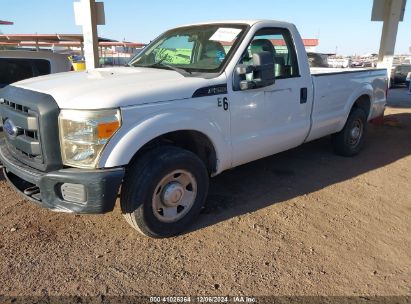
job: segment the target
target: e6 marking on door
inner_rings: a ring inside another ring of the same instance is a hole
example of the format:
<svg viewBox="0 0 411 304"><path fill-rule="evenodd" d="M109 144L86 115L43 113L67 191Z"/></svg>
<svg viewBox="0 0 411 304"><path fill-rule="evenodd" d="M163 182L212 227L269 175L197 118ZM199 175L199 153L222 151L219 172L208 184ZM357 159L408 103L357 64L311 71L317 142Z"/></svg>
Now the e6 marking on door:
<svg viewBox="0 0 411 304"><path fill-rule="evenodd" d="M218 107L223 107L224 110L227 111L229 107L228 98L226 97L223 98L219 97L218 99L217 97Z"/></svg>

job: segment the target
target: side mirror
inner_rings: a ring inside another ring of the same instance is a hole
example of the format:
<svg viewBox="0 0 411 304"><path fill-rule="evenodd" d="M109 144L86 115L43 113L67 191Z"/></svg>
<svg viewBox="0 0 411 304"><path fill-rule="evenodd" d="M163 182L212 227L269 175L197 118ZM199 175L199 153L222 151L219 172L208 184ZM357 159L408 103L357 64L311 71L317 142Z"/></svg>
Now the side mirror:
<svg viewBox="0 0 411 304"><path fill-rule="evenodd" d="M235 80L237 89L242 90L246 90L258 88L267 86L271 85L275 83L274 68L274 58L270 52L263 51L258 53L253 54L252 60L254 65L237 65L235 72ZM252 73L252 80L246 80L246 74L250 74L248 73Z"/></svg>

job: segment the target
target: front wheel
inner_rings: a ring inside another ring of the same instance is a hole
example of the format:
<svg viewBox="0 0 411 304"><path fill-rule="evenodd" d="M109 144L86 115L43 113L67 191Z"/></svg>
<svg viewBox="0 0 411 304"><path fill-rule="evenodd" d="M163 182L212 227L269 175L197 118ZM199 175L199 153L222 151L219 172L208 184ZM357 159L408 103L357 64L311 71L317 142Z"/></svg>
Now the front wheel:
<svg viewBox="0 0 411 304"><path fill-rule="evenodd" d="M337 133L332 135L332 143L334 147L335 152L340 155L349 157L355 155L359 153L364 143L364 139L367 131L367 116L364 110L360 108L354 108L351 112L344 127L341 131Z"/></svg>
<svg viewBox="0 0 411 304"><path fill-rule="evenodd" d="M123 215L131 226L143 234L148 236L157 238L173 236L185 230L199 214L207 196L209 181L207 169L202 161L192 152L172 146L163 146L147 152L141 157L131 164L126 175L121 194L121 207Z"/></svg>

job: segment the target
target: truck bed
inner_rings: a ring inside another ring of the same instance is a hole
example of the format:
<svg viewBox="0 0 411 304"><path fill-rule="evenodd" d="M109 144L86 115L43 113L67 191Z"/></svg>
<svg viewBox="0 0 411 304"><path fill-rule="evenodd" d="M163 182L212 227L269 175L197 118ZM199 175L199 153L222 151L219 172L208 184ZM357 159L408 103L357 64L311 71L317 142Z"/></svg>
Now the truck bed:
<svg viewBox="0 0 411 304"><path fill-rule="evenodd" d="M381 70L382 69L370 68L336 68L318 67L312 67L311 69L310 67L311 75L314 76L330 74L347 73L351 73L369 71Z"/></svg>
<svg viewBox="0 0 411 304"><path fill-rule="evenodd" d="M312 127L307 141L313 140L339 131L342 129L348 116L351 106L359 96L359 92L365 92L371 97L370 104L371 105L368 120L382 115L384 111L387 77L387 69L363 68L311 68L312 78L314 90L314 100L312 112Z"/></svg>

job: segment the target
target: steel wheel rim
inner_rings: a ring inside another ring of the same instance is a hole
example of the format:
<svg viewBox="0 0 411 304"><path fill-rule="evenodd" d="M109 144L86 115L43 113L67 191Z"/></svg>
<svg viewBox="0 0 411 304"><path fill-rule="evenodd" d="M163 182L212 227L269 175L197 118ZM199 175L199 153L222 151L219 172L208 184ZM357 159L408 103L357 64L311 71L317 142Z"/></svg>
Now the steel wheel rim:
<svg viewBox="0 0 411 304"><path fill-rule="evenodd" d="M349 144L353 146L355 146L359 143L363 133L363 129L364 127L362 121L358 119L358 120L353 121L352 128L350 129L349 136Z"/></svg>
<svg viewBox="0 0 411 304"><path fill-rule="evenodd" d="M189 172L185 170L175 170L164 177L157 185L153 194L152 202L152 206L155 217L161 222L170 223L178 221L186 215L191 209L194 204L197 194L197 183L193 175Z"/></svg>

